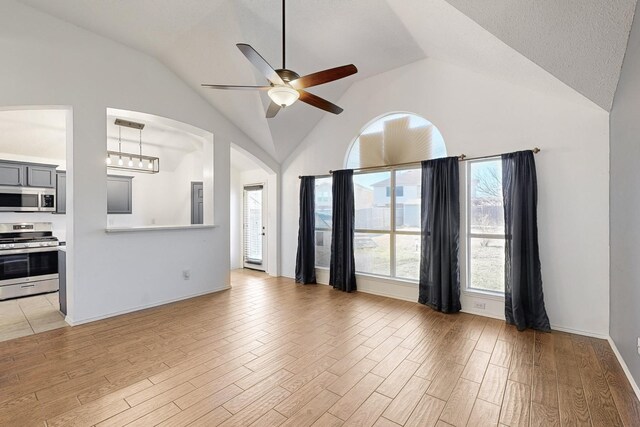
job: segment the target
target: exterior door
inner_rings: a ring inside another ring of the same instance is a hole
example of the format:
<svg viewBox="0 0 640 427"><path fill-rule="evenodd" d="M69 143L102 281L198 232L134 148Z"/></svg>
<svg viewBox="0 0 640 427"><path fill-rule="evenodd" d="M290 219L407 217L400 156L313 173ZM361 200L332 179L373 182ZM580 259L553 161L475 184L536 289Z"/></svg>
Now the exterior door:
<svg viewBox="0 0 640 427"><path fill-rule="evenodd" d="M265 271L264 262L264 257L265 239L266 233L264 217L265 212L264 205L264 190L263 185L244 186L243 215L243 267Z"/></svg>
<svg viewBox="0 0 640 427"><path fill-rule="evenodd" d="M191 224L203 224L203 182L191 182Z"/></svg>

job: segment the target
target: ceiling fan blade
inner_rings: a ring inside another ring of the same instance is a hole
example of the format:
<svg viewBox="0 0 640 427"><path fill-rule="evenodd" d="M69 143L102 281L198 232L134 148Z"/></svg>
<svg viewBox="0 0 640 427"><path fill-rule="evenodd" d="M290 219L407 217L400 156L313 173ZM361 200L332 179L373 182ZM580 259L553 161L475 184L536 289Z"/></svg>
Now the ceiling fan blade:
<svg viewBox="0 0 640 427"><path fill-rule="evenodd" d="M267 79L274 84L281 85L285 84L283 80L261 55L253 48L247 44L239 43L236 45L245 56Z"/></svg>
<svg viewBox="0 0 640 427"><path fill-rule="evenodd" d="M203 84L201 86L206 88L226 90L259 90L264 91L268 90L272 88L272 86L248 86L228 85Z"/></svg>
<svg viewBox="0 0 640 427"><path fill-rule="evenodd" d="M271 118L275 117L282 107L280 106L272 101L271 101L266 112L266 118Z"/></svg>
<svg viewBox="0 0 640 427"><path fill-rule="evenodd" d="M303 76L290 82L291 86L296 89L301 89L319 85L340 79L348 76L357 73L357 68L352 64L347 65L321 71Z"/></svg>
<svg viewBox="0 0 640 427"><path fill-rule="evenodd" d="M342 108L322 98L312 94L303 90L297 90L300 94L299 100L313 106L331 113L336 114L340 114L343 110Z"/></svg>

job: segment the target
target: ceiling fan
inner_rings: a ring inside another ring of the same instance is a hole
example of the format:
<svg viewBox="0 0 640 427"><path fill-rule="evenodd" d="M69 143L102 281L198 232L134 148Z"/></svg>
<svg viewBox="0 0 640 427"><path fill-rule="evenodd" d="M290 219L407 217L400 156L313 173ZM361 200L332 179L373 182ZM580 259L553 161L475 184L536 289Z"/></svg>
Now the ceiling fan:
<svg viewBox="0 0 640 427"><path fill-rule="evenodd" d="M236 45L245 56L266 78L270 84L263 86L249 86L202 84L203 87L226 90L253 90L266 91L271 101L266 113L266 118L273 118L283 108L289 106L299 99L301 101L320 109L339 115L344 110L332 103L305 90L304 89L344 78L357 72L357 68L352 64L346 65L317 72L300 77L296 72L286 68L285 63L285 0L282 0L282 68L276 70L250 45L242 43Z"/></svg>

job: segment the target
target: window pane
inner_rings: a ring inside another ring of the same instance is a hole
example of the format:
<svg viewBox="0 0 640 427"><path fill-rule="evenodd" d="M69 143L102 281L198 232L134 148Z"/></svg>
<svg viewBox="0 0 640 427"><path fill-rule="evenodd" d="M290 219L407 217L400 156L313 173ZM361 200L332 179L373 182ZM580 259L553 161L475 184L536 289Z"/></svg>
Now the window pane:
<svg viewBox="0 0 640 427"><path fill-rule="evenodd" d="M391 200L387 189L390 184L390 172L379 172L377 173L371 173L354 175L354 185L356 218L355 229L380 230L390 230L390 204Z"/></svg>
<svg viewBox="0 0 640 427"><path fill-rule="evenodd" d="M420 212L421 206L421 169L411 169L409 170L400 170L396 172L396 229L408 231L420 231L420 222L421 216Z"/></svg>
<svg viewBox="0 0 640 427"><path fill-rule="evenodd" d="M470 186L469 190L470 202L470 227L472 233L495 234L504 234L504 220L503 207L501 162L498 158L494 160L474 162L470 163Z"/></svg>
<svg viewBox="0 0 640 427"><path fill-rule="evenodd" d="M415 280L419 280L419 269L421 245L419 235L396 235L396 277Z"/></svg>
<svg viewBox="0 0 640 427"><path fill-rule="evenodd" d="M364 273L390 276L390 235L388 234L355 233L354 246L355 253L356 271Z"/></svg>
<svg viewBox="0 0 640 427"><path fill-rule="evenodd" d="M315 181L315 224L316 228L332 228L332 179L328 177L326 178L317 178Z"/></svg>
<svg viewBox="0 0 640 427"><path fill-rule="evenodd" d="M504 292L504 273L505 239L470 238L470 279L469 288L489 291Z"/></svg>
<svg viewBox="0 0 640 427"><path fill-rule="evenodd" d="M329 268L330 261L331 247L331 230L315 230L315 265L318 267L322 267Z"/></svg>

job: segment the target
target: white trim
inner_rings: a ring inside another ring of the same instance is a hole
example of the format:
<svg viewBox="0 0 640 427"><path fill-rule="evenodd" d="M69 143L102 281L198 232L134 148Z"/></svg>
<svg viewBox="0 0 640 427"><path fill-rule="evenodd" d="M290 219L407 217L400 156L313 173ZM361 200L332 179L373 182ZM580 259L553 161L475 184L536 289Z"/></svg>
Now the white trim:
<svg viewBox="0 0 640 427"><path fill-rule="evenodd" d="M217 225L201 224L194 224L190 225L162 225L146 226L124 227L110 227L105 229L105 233L118 233L148 231L155 231L178 230L201 229L212 229L218 227Z"/></svg>
<svg viewBox="0 0 640 427"><path fill-rule="evenodd" d="M180 297L140 306L120 311L85 319L77 320L73 320L67 315L65 318L66 323L72 326L77 326L83 324L105 319L142 310L156 307L164 305L205 295L220 292L226 290L231 289L231 285L226 287L187 295Z"/></svg>
<svg viewBox="0 0 640 427"><path fill-rule="evenodd" d="M557 325L551 324L551 329L554 331L564 332L579 335L590 337L607 340L609 337L608 335L599 333L569 328Z"/></svg>
<svg viewBox="0 0 640 427"><path fill-rule="evenodd" d="M640 388L633 377L624 360L618 350L616 345L612 338L609 336L606 338L609 343L614 353L635 393L637 398L640 400Z"/></svg>
<svg viewBox="0 0 640 427"><path fill-rule="evenodd" d="M479 298L495 300L504 302L505 298L503 293L501 294L497 292L493 292L470 288L460 290L462 294L471 298Z"/></svg>

